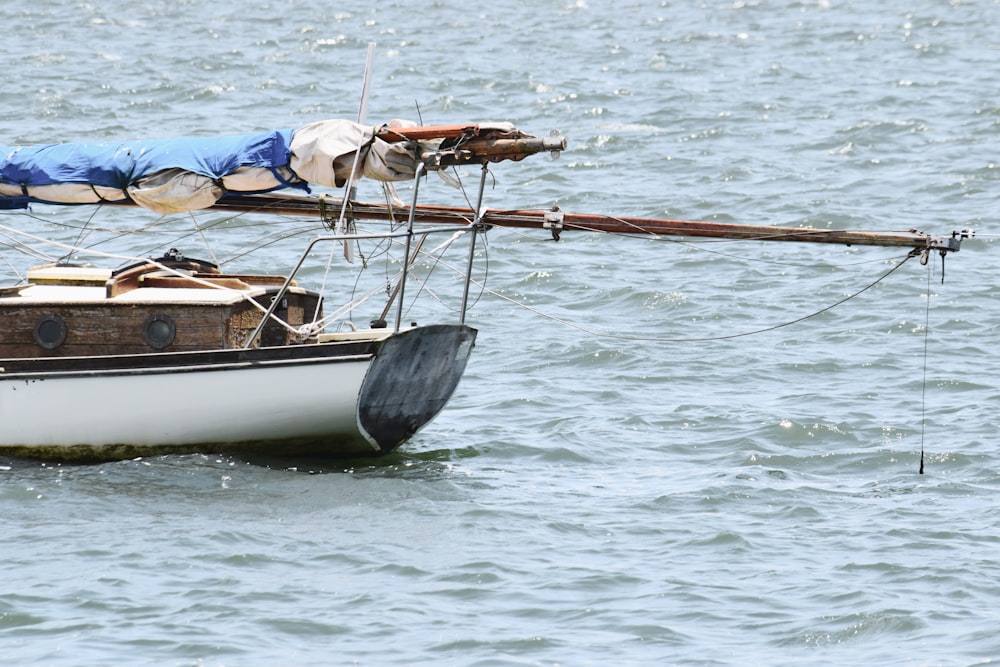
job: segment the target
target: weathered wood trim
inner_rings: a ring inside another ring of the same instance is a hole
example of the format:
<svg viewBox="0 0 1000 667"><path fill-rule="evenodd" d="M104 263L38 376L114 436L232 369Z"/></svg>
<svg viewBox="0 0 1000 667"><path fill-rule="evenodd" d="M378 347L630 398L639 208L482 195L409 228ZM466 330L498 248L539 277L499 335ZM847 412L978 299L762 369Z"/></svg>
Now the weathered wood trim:
<svg viewBox="0 0 1000 667"><path fill-rule="evenodd" d="M324 361L355 360L375 355L377 341L370 340L329 343L281 346L277 347L168 353L159 353L28 359L0 359L0 380L17 379L53 374L73 374L103 372L150 372L155 370L172 371L185 368L196 370L213 367L280 364L285 363L303 363Z"/></svg>
<svg viewBox="0 0 1000 667"><path fill-rule="evenodd" d="M259 323L264 313L250 301L249 295L242 301L224 304L210 303L190 304L146 302L131 303L112 300L94 303L36 303L20 305L16 301L0 304L0 358L61 357L152 353L160 351L152 348L144 335L145 324L153 317L169 317L176 325L176 335L165 351L190 351L237 348L242 346ZM293 327L299 327L312 319L320 297L314 292L287 292L275 314ZM56 314L66 323L67 333L65 341L54 349L45 349L35 340L34 329L40 319L49 314ZM260 347L281 346L297 342L283 325L272 321L266 325L258 343ZM264 306L269 305L271 294L256 293L255 298Z"/></svg>

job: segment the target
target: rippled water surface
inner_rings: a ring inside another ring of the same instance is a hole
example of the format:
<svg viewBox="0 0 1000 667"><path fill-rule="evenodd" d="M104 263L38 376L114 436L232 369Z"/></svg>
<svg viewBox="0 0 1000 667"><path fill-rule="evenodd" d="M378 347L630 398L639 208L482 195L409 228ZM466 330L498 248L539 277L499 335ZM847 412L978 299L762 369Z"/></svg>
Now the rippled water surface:
<svg viewBox="0 0 1000 667"><path fill-rule="evenodd" d="M487 286L469 317L481 334L467 374L447 411L399 454L381 462L253 461L217 456L164 457L85 467L2 460L0 502L6 526L0 548L0 649L5 664L332 665L593 665L626 664L773 665L972 665L1000 660L1000 466L993 409L1000 400L995 226L998 194L1000 5L996 0L910 1L493 2L488 10L457 1L304 4L300 2L36 2L5 7L0 144L237 133L356 115L367 44L376 43L369 119L411 118L429 124L508 120L536 135L559 129L570 141L564 155L496 166L487 205L830 228L978 233L946 261L905 262L900 249L624 238L566 232L558 244L539 234L493 229L479 261ZM283 270L298 252L277 246L242 266ZM38 261L0 244L0 265L9 277ZM462 203L462 194L432 177L424 201ZM43 231L90 214L70 209L39 214ZM246 239L239 228L216 249L234 255ZM146 252L145 241L124 241L126 252Z"/></svg>

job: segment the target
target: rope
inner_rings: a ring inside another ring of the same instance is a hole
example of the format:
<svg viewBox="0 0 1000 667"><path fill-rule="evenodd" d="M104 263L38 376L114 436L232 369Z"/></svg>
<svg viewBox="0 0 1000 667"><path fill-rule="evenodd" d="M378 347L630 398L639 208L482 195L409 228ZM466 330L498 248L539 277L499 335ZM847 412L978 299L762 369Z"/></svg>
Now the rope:
<svg viewBox="0 0 1000 667"><path fill-rule="evenodd" d="M867 291L887 278L901 267L911 258L916 255L911 253L905 256L901 262L866 286L836 302L817 311L793 320L764 328L740 333L711 337L685 338L680 339L613 334L596 331L575 323L550 315L487 288L478 281L472 281L482 288L485 292L523 308L542 317L587 334L598 337L629 341L638 341L672 343L685 343L718 341L761 334L797 324L827 312L851 300Z"/></svg>
<svg viewBox="0 0 1000 667"><path fill-rule="evenodd" d="M924 335L923 364L923 371L921 393L921 421L919 474L924 475L925 451L926 411L926 397L928 358L929 336L929 325L931 290L931 270L930 263L927 264L927 293L925 314Z"/></svg>

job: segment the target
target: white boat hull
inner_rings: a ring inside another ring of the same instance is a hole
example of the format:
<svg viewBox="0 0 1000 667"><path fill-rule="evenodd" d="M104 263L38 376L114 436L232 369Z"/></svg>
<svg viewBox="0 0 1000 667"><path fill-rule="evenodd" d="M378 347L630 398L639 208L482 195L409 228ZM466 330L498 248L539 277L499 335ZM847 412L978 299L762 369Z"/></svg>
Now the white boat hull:
<svg viewBox="0 0 1000 667"><path fill-rule="evenodd" d="M261 349L167 355L136 355L76 360L78 369L61 360L4 360L0 379L0 454L62 460L108 460L169 453L208 451L252 452L273 455L315 453L343 456L373 456L390 452L430 421L441 410L462 375L476 332L465 326L440 325L413 329L378 340Z"/></svg>

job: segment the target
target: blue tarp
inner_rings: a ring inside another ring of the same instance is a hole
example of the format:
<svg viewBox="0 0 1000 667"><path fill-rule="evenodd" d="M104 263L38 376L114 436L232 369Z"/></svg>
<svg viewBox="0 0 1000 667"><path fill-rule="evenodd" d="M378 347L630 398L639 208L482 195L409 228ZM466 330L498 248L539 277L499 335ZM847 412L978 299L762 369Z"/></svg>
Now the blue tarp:
<svg viewBox="0 0 1000 667"><path fill-rule="evenodd" d="M65 184L80 184L116 188L123 191L137 179L167 169L181 169L214 179L218 179L243 167L267 168L285 185L290 185L274 170L288 166L291 154L290 146L293 129L271 131L249 135L136 141L127 143L93 142L24 146L0 146L0 184L25 187ZM0 208L24 208L32 197L0 197Z"/></svg>

